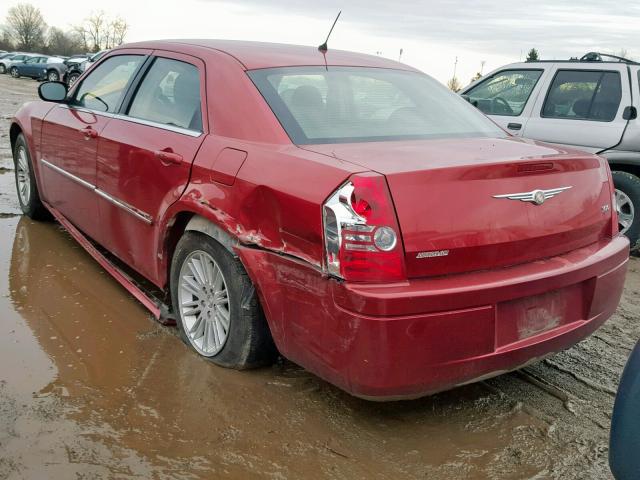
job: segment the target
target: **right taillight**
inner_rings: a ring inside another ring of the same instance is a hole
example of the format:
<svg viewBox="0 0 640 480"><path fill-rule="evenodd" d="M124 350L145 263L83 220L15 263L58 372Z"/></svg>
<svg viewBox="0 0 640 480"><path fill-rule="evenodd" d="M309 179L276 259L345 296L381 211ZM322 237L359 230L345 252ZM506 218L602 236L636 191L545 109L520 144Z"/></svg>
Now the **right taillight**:
<svg viewBox="0 0 640 480"><path fill-rule="evenodd" d="M325 243L325 267L328 273L348 281L363 282L391 282L405 279L404 256L397 219L385 177L375 173L362 173L354 175L334 193L329 198L323 206L323 219Z"/></svg>

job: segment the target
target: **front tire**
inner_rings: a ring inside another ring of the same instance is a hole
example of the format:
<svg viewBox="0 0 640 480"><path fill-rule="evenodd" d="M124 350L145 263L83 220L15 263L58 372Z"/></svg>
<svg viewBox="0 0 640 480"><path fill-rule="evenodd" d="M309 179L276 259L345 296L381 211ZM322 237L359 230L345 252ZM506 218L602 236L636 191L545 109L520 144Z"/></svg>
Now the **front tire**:
<svg viewBox="0 0 640 480"><path fill-rule="evenodd" d="M181 339L203 357L216 364L227 368L244 369L272 363L278 355L265 318L260 307L255 289L241 263L220 244L202 233L189 231L185 233L177 245L171 267L170 284L172 303Z"/></svg>
<svg viewBox="0 0 640 480"><path fill-rule="evenodd" d="M615 206L618 217L619 231L629 238L632 252L639 248L638 241L640 238L640 178L632 174L621 171L612 171L612 175L615 188Z"/></svg>
<svg viewBox="0 0 640 480"><path fill-rule="evenodd" d="M0 74L5 74L6 72L6 66L4 64L0 64Z"/></svg>
<svg viewBox="0 0 640 480"><path fill-rule="evenodd" d="M53 70L50 70L47 74L47 80L52 82L56 82L59 81L60 77L57 71Z"/></svg>
<svg viewBox="0 0 640 480"><path fill-rule="evenodd" d="M13 148L14 167L16 186L19 202L21 209L25 215L35 220L46 220L50 218L49 213L42 203L40 197L36 182L32 163L26 141L23 134L19 134Z"/></svg>
<svg viewBox="0 0 640 480"><path fill-rule="evenodd" d="M11 76L14 78L19 78L20 76L19 72L17 68L18 67L12 67L10 71Z"/></svg>
<svg viewBox="0 0 640 480"><path fill-rule="evenodd" d="M69 74L67 82L70 88L75 82L76 82L80 75L79 73L74 73L76 72Z"/></svg>

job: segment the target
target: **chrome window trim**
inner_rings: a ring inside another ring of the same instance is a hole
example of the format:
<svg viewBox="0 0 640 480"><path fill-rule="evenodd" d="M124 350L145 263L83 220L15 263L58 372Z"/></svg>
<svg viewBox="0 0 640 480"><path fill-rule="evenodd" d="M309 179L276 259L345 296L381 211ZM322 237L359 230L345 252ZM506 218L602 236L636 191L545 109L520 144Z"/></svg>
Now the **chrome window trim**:
<svg viewBox="0 0 640 480"><path fill-rule="evenodd" d="M152 121L140 119L122 114L98 111L84 107L77 106L66 104L60 104L60 107L101 116L108 118L117 119L139 124L190 136L196 138L200 137L204 132L184 128Z"/></svg>
<svg viewBox="0 0 640 480"><path fill-rule="evenodd" d="M181 134L187 135L193 137L200 137L202 134L202 132L185 128L142 119L122 114L114 114L114 118L126 121L143 125L157 128L170 131Z"/></svg>
<svg viewBox="0 0 640 480"><path fill-rule="evenodd" d="M99 196L149 225L153 225L153 220L152 216L109 194L103 191L96 186L47 161L47 160L41 157L40 162L44 165L56 172L64 176L95 193Z"/></svg>

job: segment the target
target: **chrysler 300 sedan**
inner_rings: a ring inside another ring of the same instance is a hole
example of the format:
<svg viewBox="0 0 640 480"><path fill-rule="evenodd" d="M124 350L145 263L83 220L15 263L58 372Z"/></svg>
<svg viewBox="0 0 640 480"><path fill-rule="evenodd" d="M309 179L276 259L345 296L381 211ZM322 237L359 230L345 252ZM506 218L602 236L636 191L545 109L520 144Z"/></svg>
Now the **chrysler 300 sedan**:
<svg viewBox="0 0 640 480"><path fill-rule="evenodd" d="M357 396L378 400L418 397L514 369L575 344L598 328L617 309L628 261L628 241L618 234L610 172L605 159L583 152L511 137L476 109L426 75L402 64L372 56L307 47L230 41L188 40L129 44L108 52L70 88L51 81L40 86L41 101L22 106L10 128L20 203L25 215L41 219L52 215L121 283L160 319L175 319L184 343L217 365L239 369L266 364L278 353Z"/></svg>

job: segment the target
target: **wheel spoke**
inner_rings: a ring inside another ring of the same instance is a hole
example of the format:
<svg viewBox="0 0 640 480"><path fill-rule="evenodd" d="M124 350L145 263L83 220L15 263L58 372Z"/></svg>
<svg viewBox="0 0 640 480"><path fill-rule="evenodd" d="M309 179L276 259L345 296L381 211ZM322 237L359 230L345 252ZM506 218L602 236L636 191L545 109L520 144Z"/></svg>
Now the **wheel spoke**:
<svg viewBox="0 0 640 480"><path fill-rule="evenodd" d="M216 310L217 317L220 322L221 322L225 332L228 332L230 321L230 316L228 310L222 307L218 307Z"/></svg>
<svg viewBox="0 0 640 480"><path fill-rule="evenodd" d="M192 278L188 277L183 277L182 288L188 292L196 298L200 298L202 294L201 288Z"/></svg>
<svg viewBox="0 0 640 480"><path fill-rule="evenodd" d="M209 260L202 254L200 257L203 266L203 270L205 278L205 285L213 285L214 273L215 267L211 261Z"/></svg>
<svg viewBox="0 0 640 480"><path fill-rule="evenodd" d="M204 327L202 338L202 351L207 352L209 348L209 340L210 322L205 319L203 319Z"/></svg>
<svg viewBox="0 0 640 480"><path fill-rule="evenodd" d="M209 322L210 326L209 330L211 338L210 339L216 349L218 348L221 343L221 339L224 337L218 335L217 329L215 324L216 324L215 320Z"/></svg>
<svg viewBox="0 0 640 480"><path fill-rule="evenodd" d="M189 330L189 333L192 334L196 338L200 337L202 334L204 327L204 323L205 323L203 318L201 315L196 318L196 320L193 325Z"/></svg>
<svg viewBox="0 0 640 480"><path fill-rule="evenodd" d="M190 316L195 315L201 312L201 308L198 306L197 307L189 309L190 310L183 311L183 315L186 316Z"/></svg>
<svg viewBox="0 0 640 480"><path fill-rule="evenodd" d="M190 265L195 277L196 281L202 286L206 285L206 280L205 275L202 269L202 265L199 260L194 257L191 261Z"/></svg>

